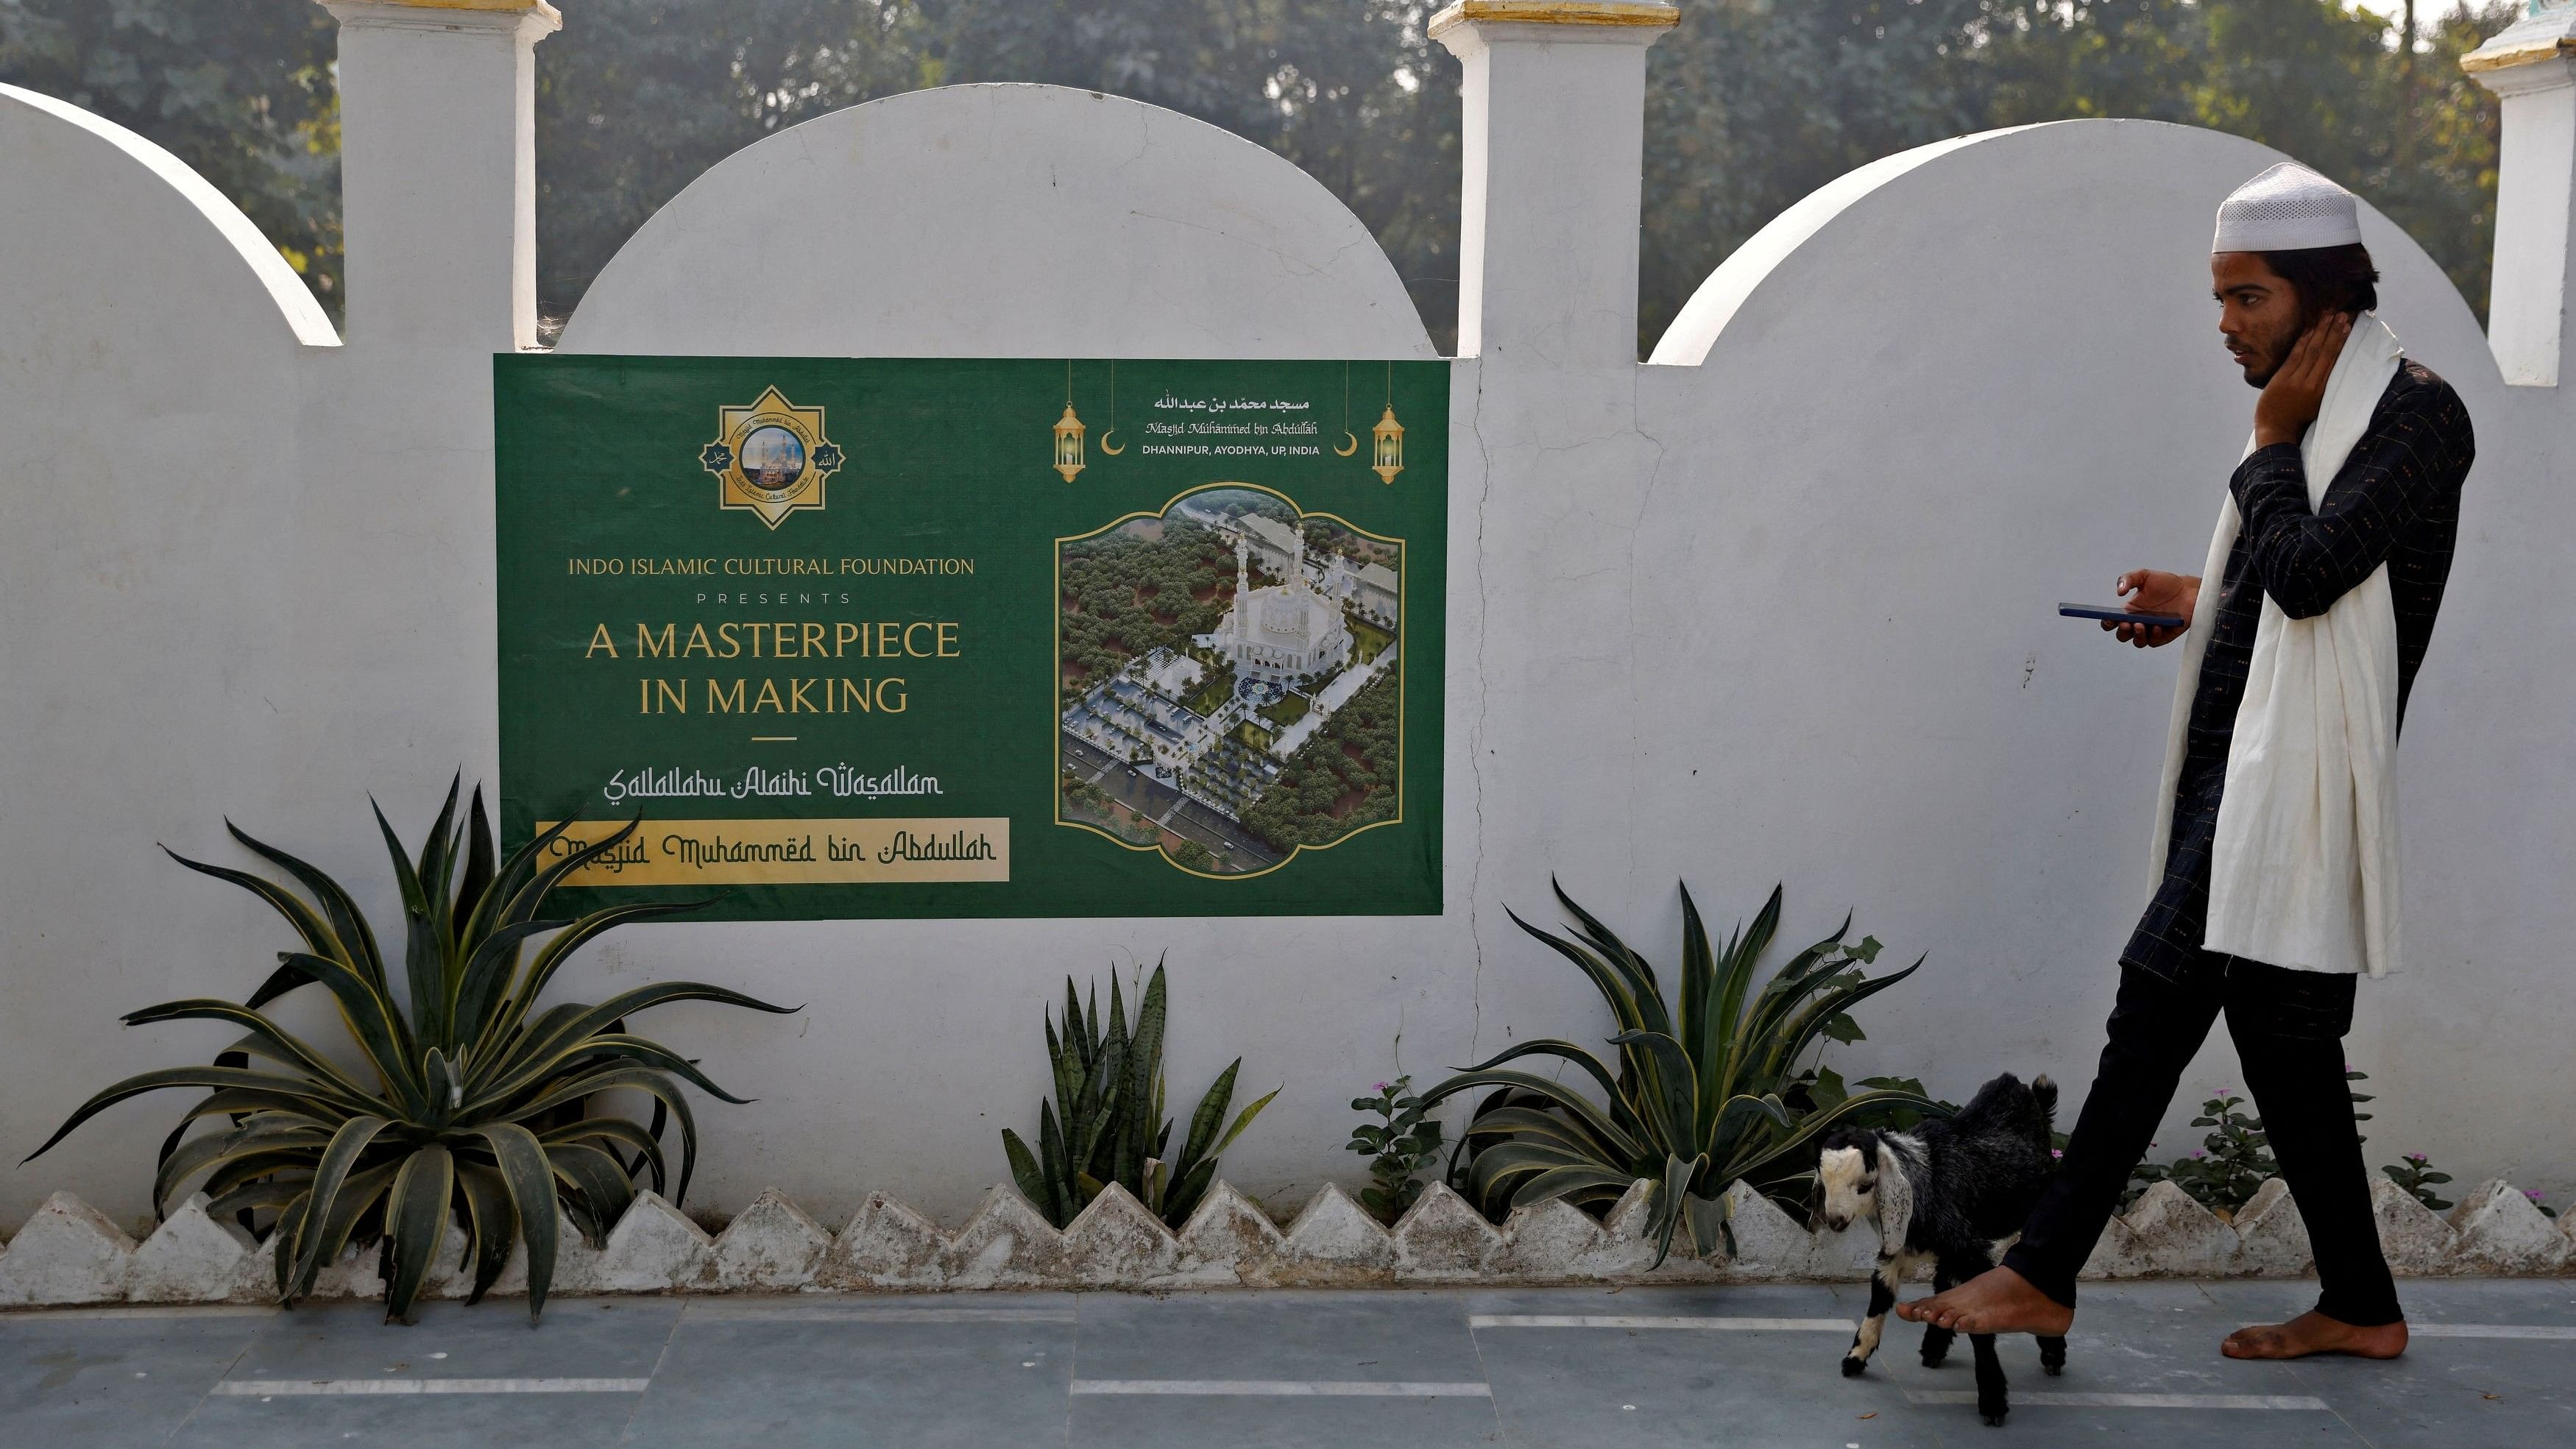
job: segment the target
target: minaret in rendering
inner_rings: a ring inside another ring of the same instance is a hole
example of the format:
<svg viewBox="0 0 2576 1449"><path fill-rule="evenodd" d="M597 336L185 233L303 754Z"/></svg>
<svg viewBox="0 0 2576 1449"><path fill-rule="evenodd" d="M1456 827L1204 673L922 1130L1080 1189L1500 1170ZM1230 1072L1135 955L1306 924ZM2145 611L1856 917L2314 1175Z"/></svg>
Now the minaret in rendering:
<svg viewBox="0 0 2576 1449"><path fill-rule="evenodd" d="M1232 611L1233 632L1238 643L1236 657L1240 659L1240 645L1247 641L1250 627L1249 614L1251 599L1248 577L1249 535L1243 534L1237 537L1235 547L1238 563L1238 576Z"/></svg>

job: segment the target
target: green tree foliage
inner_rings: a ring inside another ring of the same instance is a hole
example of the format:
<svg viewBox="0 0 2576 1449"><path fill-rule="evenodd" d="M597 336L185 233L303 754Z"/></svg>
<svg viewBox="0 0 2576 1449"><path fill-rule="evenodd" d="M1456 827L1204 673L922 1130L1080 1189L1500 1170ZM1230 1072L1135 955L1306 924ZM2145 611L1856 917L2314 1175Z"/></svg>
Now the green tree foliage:
<svg viewBox="0 0 2576 1449"><path fill-rule="evenodd" d="M0 0L0 81L69 101L152 139L203 175L257 224L335 316L339 313L340 253L337 98L330 71L337 51L334 22L313 0Z"/></svg>
<svg viewBox="0 0 2576 1449"><path fill-rule="evenodd" d="M1640 307L1641 350L1650 348L1707 274L1768 220L1826 181L1878 156L1979 129L1987 116L1966 82L1975 69L1970 23L1982 17L1982 0L1682 0L1683 21L1649 52Z"/></svg>
<svg viewBox="0 0 2576 1449"><path fill-rule="evenodd" d="M2477 0L2414 28L2329 0L1682 0L1683 23L1649 53L1640 347L1651 345L1708 272L1772 216L1833 177L1890 152L1985 127L2074 117L2133 116L2211 126L2276 145L2356 189L2409 229L2480 309L2485 305L2495 173L2496 104L2455 63L2519 11L2515 0ZM1353 209L1389 253L1436 340L1454 339L1459 67L1426 33L1426 0L587 0L538 49L540 309L561 318L632 231L711 163L765 133L849 104L945 81L1037 81L1099 89L1172 108L1244 135L1299 164ZM0 79L80 101L170 146L236 199L334 304L337 242L329 16L302 0L0 0Z"/></svg>
<svg viewBox="0 0 2576 1449"><path fill-rule="evenodd" d="M1065 544L1060 559L1060 664L1061 708L1068 706L1131 659L1163 647L1186 652L1190 636L1214 630L1230 599L1234 564L1210 529L1190 522L1166 524L1159 539L1121 532Z"/></svg>
<svg viewBox="0 0 2576 1449"><path fill-rule="evenodd" d="M2487 301L2496 159L2496 102L2459 70L2458 60L2521 13L2519 0L2478 0L2445 16L2427 27L2308 0L2117 0L2078 11L2090 23L2032 24L1996 50L2004 78L1990 116L1996 125L2074 115L2140 115L2201 125L2257 139L2307 161L2365 196L2422 243L2482 315ZM2029 78L2041 73L2064 77L2052 87L2033 88Z"/></svg>
<svg viewBox="0 0 2576 1449"><path fill-rule="evenodd" d="M1455 337L1457 206L1460 174L1456 61L1424 33L1437 4L1421 0L918 0L947 81L1042 81L1105 91L1168 107L1255 140L1301 166L1349 206L1379 240L1436 337Z"/></svg>
<svg viewBox="0 0 2576 1449"><path fill-rule="evenodd" d="M1372 227L1434 325L1455 330L1456 66L1421 33L1431 6L1367 0L754 0L588 0L539 51L540 308L560 319L633 230L710 164L764 134L843 106L934 84L985 81L1042 82L1104 91L1167 106L1268 145L1315 174Z"/></svg>
<svg viewBox="0 0 2576 1449"><path fill-rule="evenodd" d="M1364 826L1396 817L1400 770L1401 693L1391 671L1365 685L1287 761L1280 775L1241 819L1244 825L1281 852L1299 845L1327 845Z"/></svg>
<svg viewBox="0 0 2576 1449"><path fill-rule="evenodd" d="M625 240L667 201L719 159L773 131L851 104L940 83L942 74L919 10L903 0L585 0L567 8L564 29L537 47L539 307L552 332Z"/></svg>
<svg viewBox="0 0 2576 1449"><path fill-rule="evenodd" d="M1825 182L1880 156L1983 127L2118 115L2201 125L2246 136L2288 152L2362 194L2410 231L2483 314L2491 242L2497 113L2494 100L2458 71L2457 60L2520 13L2516 0L2473 0L2469 9L2415 34L2330 0L1683 0L1684 22L1650 52L1645 216L1641 260L1641 339L1651 346L1708 272L1770 218Z"/></svg>

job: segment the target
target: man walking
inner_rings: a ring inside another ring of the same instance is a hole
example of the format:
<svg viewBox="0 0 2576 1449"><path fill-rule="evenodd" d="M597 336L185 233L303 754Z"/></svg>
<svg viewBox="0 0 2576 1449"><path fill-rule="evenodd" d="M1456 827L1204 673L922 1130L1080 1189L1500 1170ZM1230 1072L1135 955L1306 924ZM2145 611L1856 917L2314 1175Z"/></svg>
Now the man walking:
<svg viewBox="0 0 2576 1449"><path fill-rule="evenodd" d="M2187 630L2106 622L2122 641L2149 648L2186 637L2160 802L2154 895L2121 957L2122 978L2099 1067L2057 1174L2001 1267L1898 1312L1962 1331L2065 1334L2074 1314L2077 1277L2208 1029L2223 1011L2258 1111L2309 1232L2322 1289L2317 1308L2286 1323L2241 1328L2222 1345L2231 1358L2285 1358L2330 1351L2387 1359L2404 1351L2408 1332L2376 1234L2340 1042L2351 1026L2357 977L2393 970L2398 952L2394 746L2407 695L2431 634L2453 555L2460 491L2475 452L2470 421L2450 386L2402 353L2375 313L2377 275L2360 239L2355 197L2312 171L2286 162L2247 182L2221 206L2210 265L2223 338L2248 383L2259 388L2251 446L2236 469L2202 576L2135 570L2118 581L2132 608L2187 617Z"/></svg>

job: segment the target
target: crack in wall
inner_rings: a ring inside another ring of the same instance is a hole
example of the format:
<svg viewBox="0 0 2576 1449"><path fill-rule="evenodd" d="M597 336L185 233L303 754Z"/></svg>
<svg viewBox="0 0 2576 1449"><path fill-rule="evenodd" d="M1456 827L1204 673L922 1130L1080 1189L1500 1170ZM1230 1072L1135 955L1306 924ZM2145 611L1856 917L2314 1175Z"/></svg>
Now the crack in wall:
<svg viewBox="0 0 2576 1449"><path fill-rule="evenodd" d="M1492 459L1480 429L1485 382L1481 360L1476 361L1475 395L1468 430L1476 445L1480 491L1477 504L1475 578L1478 601L1476 654L1477 692L1475 723L1470 736L1475 839L1466 910L1474 966L1471 987L1470 1060L1482 1060L1481 1016L1484 958L1479 906L1482 871L1487 844L1484 817L1484 739L1490 704L1490 673L1486 651L1490 633L1490 593L1487 580L1485 530L1491 502Z"/></svg>
<svg viewBox="0 0 2576 1449"><path fill-rule="evenodd" d="M1627 551L1627 657L1631 696L1629 766L1632 772L1626 828L1629 888L1633 892L1637 886L1639 795L1650 772L1639 767L1645 753L1638 721L1644 716L1639 690L1638 665L1639 658L1637 541L1644 528L1661 475L1666 449L1660 439L1644 431L1639 396L1643 375L1642 365L1632 375L1630 431L1655 449L1645 485L1639 496Z"/></svg>

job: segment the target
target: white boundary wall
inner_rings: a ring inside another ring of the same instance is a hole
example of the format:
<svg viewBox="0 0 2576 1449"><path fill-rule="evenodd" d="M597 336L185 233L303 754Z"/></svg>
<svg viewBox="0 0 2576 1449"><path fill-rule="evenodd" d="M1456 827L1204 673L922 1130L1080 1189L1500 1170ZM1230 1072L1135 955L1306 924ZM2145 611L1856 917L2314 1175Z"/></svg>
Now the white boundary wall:
<svg viewBox="0 0 2576 1449"><path fill-rule="evenodd" d="M757 1106L708 1109L702 1195L728 1209L773 1183L831 1222L885 1190L954 1222L1002 1172L997 1129L1025 1124L1044 1085L1036 1018L1065 975L1171 954L1174 1083L1190 1092L1241 1051L1248 1085L1289 1089L1227 1160L1228 1178L1285 1203L1361 1166L1342 1150L1351 1095L1402 1065L1421 1079L1530 1035L1598 1036L1589 989L1502 915L1552 920L1548 875L1669 960L1682 876L1720 921L1787 881L1792 935L1827 930L1845 908L1926 973L1873 1003L1847 1069L1915 1072L1954 1096L2001 1067L2084 1081L2137 904L2173 656L2120 650L2052 610L2130 566L2194 564L2251 410L2216 344L2202 258L2215 201L2275 154L2232 137L2145 122L2082 122L1965 138L1865 167L1791 211L1716 273L1647 366L1633 360L1638 109L1650 24L1577 27L1464 19L1443 35L1467 60L1469 345L1454 387L1447 910L1441 918L827 923L640 927L591 950L567 990L684 973L811 1006L788 1020L675 1007L656 1026ZM231 861L223 815L355 879L390 913L364 793L414 835L455 767L489 780L494 750L488 358L527 338L527 57L552 12L349 3L342 17L352 295L345 347L232 209L148 142L17 91L0 94L0 635L0 1145L30 1150L74 1102L115 1076L220 1050L221 1029L119 1032L115 1014L167 997L247 991L283 940L254 902L160 860L152 843ZM724 160L638 232L569 324L567 350L882 355L1431 356L1419 322L1366 230L1313 181L1252 143L1132 102L1034 86L921 92L826 116ZM2352 1056L2380 1093L2371 1150L2550 1188L2576 1185L2576 1137L2535 1082L2565 1070L2572 1015L2556 955L2575 934L2566 735L2568 403L2556 387L2506 385L2467 308L2413 243L2370 215L2387 317L2465 396L2481 437L2453 589L2406 733L2409 975L2367 987ZM0 1222L66 1187L130 1222L177 1100L120 1107L39 1163L0 1174ZM2547 199L2549 133L2509 119L2506 194ZM736 204L786 177L828 226L744 229ZM2546 277L2556 227L2508 228L2506 276ZM2221 1040L2185 1091L2235 1080ZM794 298L745 329L743 297Z"/></svg>

